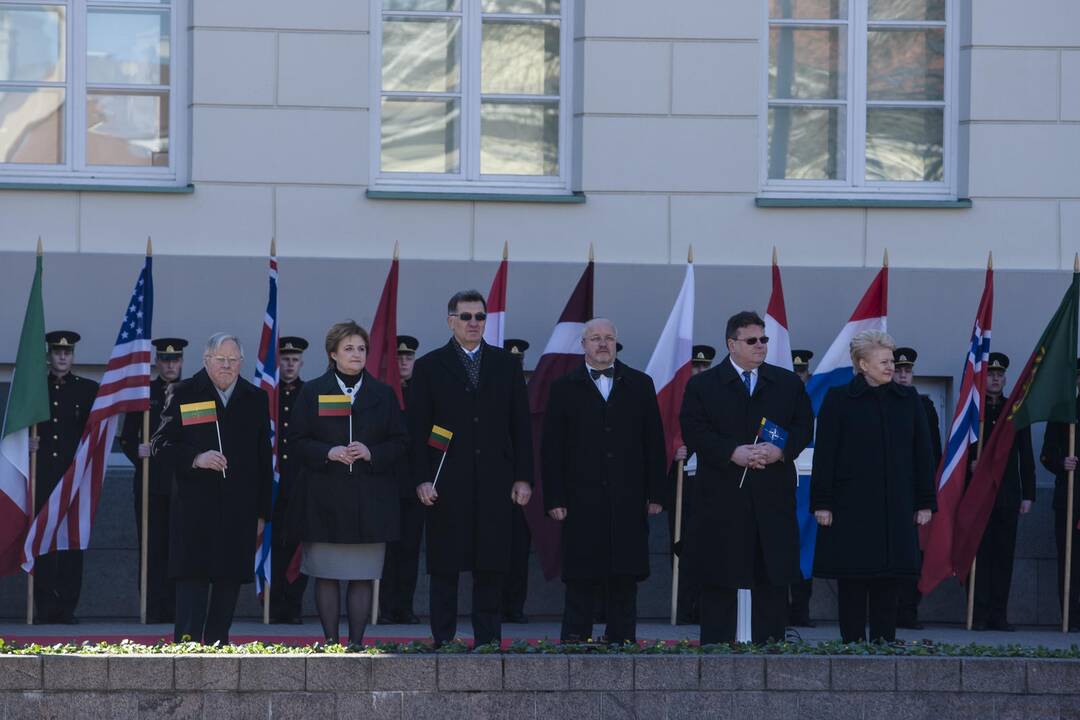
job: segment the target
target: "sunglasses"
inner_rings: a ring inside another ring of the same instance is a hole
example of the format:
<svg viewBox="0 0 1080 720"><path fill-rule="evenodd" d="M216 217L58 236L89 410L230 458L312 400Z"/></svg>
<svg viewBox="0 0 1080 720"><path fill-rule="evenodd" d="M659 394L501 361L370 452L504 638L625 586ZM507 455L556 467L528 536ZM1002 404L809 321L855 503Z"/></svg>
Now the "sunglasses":
<svg viewBox="0 0 1080 720"><path fill-rule="evenodd" d="M759 342L764 345L769 342L769 336L762 336L760 337L753 337L738 339L734 339L738 342L745 342L749 346L755 345Z"/></svg>
<svg viewBox="0 0 1080 720"><path fill-rule="evenodd" d="M463 312L459 313L450 313L450 316L457 317L464 322L471 322L474 318L478 322L484 322L487 317L487 312L481 312L473 313L469 312Z"/></svg>

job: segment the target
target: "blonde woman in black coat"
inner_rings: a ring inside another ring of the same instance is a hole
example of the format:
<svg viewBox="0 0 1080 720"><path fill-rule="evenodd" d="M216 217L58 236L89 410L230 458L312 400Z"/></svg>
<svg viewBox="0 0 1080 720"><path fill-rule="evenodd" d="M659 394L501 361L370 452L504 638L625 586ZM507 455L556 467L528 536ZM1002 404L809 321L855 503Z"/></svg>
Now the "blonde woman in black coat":
<svg viewBox="0 0 1080 720"><path fill-rule="evenodd" d="M915 389L892 382L895 344L888 334L879 331L864 331L853 338L850 348L855 377L849 384L831 389L824 400L818 419L811 488L811 505L819 526L815 556L815 576L837 579L840 629L843 642L865 641L868 615L871 640L895 641L899 579L917 577L921 570L916 527L927 523L936 507L930 439L925 410Z"/></svg>

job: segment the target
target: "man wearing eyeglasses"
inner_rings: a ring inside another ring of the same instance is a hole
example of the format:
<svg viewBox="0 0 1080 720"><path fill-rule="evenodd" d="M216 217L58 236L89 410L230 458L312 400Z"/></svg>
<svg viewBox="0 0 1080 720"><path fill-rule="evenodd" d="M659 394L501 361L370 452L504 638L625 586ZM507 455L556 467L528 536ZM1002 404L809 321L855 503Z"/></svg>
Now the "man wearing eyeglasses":
<svg viewBox="0 0 1080 720"><path fill-rule="evenodd" d="M256 538L271 515L273 478L269 402L266 392L239 376L244 353L237 337L220 332L208 339L203 356L204 368L189 379L169 386L159 426L151 442L152 456L171 467L175 473L171 497L169 574L176 584L175 642L187 637L194 642L228 644L230 628L241 584L253 582Z"/></svg>
<svg viewBox="0 0 1080 720"><path fill-rule="evenodd" d="M764 333L764 322L757 313L744 311L729 318L726 329L728 356L717 366L689 379L680 416L684 441L697 452L701 523L689 539L700 562L701 602L701 644L736 641L737 588L752 588L752 639L756 644L785 638L788 585L800 579L798 526L795 510L796 472L795 459L813 438L813 422L810 401L801 380L793 372L765 363L767 337ZM788 434L782 447L757 437L764 418Z"/></svg>
<svg viewBox="0 0 1080 720"><path fill-rule="evenodd" d="M409 422L413 442L412 465L417 496L426 507L426 564L430 579L430 608L432 636L437 647L454 639L456 633L458 581L460 572L472 572L472 624L476 645L501 640L501 589L511 561L512 513L515 505L524 506L530 499L533 468L533 452L528 400L520 362L509 353L482 341L487 316L485 298L475 290L456 292L447 305L447 321L452 337L445 345L419 358L414 367L409 405ZM453 434L444 451L428 445L434 425Z"/></svg>

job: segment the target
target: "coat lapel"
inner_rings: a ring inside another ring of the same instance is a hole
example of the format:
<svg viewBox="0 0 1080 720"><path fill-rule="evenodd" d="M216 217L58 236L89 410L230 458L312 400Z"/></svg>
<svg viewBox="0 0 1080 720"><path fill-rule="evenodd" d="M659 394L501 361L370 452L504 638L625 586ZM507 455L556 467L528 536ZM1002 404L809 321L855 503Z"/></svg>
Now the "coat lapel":
<svg viewBox="0 0 1080 720"><path fill-rule="evenodd" d="M464 366L457 354L457 350L455 346L455 342L452 338L445 346L438 351L438 356L443 365L447 368L450 373L464 385L468 383L468 379L466 375Z"/></svg>

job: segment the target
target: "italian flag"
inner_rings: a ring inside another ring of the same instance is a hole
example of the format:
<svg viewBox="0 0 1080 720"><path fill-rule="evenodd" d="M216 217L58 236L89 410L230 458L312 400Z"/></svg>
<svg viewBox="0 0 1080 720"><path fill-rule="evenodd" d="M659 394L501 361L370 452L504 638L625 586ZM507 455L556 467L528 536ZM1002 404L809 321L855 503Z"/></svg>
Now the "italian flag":
<svg viewBox="0 0 1080 720"><path fill-rule="evenodd" d="M351 413L351 396L343 394L320 395L318 396L318 415L321 417L348 417Z"/></svg>
<svg viewBox="0 0 1080 720"><path fill-rule="evenodd" d="M50 418L47 379L43 362L46 349L42 295L42 256L39 242L35 273L25 314L0 440L0 575L10 575L19 571L22 549L32 512L29 484L30 474L29 440L31 427Z"/></svg>
<svg viewBox="0 0 1080 720"><path fill-rule="evenodd" d="M182 425L185 426L213 423L217 421L216 410L216 404L213 400L203 402L181 404L180 409Z"/></svg>

